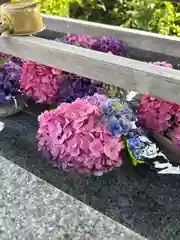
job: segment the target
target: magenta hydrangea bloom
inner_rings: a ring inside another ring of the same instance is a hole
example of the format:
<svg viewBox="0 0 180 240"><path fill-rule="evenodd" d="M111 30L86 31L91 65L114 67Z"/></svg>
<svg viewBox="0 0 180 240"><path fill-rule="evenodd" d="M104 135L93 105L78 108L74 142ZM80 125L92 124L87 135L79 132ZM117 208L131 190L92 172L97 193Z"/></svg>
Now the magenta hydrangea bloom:
<svg viewBox="0 0 180 240"><path fill-rule="evenodd" d="M177 104L173 104L167 101L166 101L152 97L149 96L144 94L141 100L138 111L138 116L137 114L138 119L142 126L148 129L150 129L159 133L163 133L171 126L172 122L172 113L174 113L179 106Z"/></svg>
<svg viewBox="0 0 180 240"><path fill-rule="evenodd" d="M141 99L140 104L138 110L138 116L137 114L138 119L142 126L148 129L164 134L164 133L172 124L172 118L179 108L179 105L157 98L152 97L146 94L144 94ZM174 67L170 64L164 61L165 62L153 62L154 65L162 66L165 67L170 68Z"/></svg>
<svg viewBox="0 0 180 240"><path fill-rule="evenodd" d="M56 103L57 100L59 96L60 81L60 77L62 73L62 71L54 68L29 61L25 61L22 68L22 72L20 82L20 87L24 94L38 102L50 104Z"/></svg>
<svg viewBox="0 0 180 240"><path fill-rule="evenodd" d="M43 152L48 153L52 156L52 161L56 166L61 168L64 170L74 170L82 174L94 174L98 176L110 171L115 167L120 166L122 162L122 150L124 147L123 141L117 137L113 137L107 130L105 125L99 121L101 113L98 107L89 103L85 100L81 99L77 99L72 104L63 103L54 110L46 111L39 116L39 127L37 137L38 149Z"/></svg>
<svg viewBox="0 0 180 240"><path fill-rule="evenodd" d="M67 44L68 44L77 46L90 49L92 48L92 46L96 40L93 38L89 36L83 35L68 35L64 36L64 41L65 39Z"/></svg>
<svg viewBox="0 0 180 240"><path fill-rule="evenodd" d="M0 60L6 58L8 58L8 55L0 52Z"/></svg>
<svg viewBox="0 0 180 240"><path fill-rule="evenodd" d="M92 48L94 50L106 53L111 53L115 55L126 57L128 56L128 50L126 45L120 40L110 36L106 37L107 36L103 36L102 38L96 40L93 45Z"/></svg>
<svg viewBox="0 0 180 240"><path fill-rule="evenodd" d="M158 62L153 62L154 65L165 67L169 68L173 68L173 65L165 61L159 62L161 61L156 61Z"/></svg>

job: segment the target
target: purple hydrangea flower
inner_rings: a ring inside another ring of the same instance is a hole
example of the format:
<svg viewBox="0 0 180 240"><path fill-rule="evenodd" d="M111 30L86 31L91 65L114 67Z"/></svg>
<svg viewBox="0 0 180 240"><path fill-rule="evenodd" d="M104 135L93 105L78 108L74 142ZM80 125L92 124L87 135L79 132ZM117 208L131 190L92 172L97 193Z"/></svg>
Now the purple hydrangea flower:
<svg viewBox="0 0 180 240"><path fill-rule="evenodd" d="M106 99L108 99L106 95L96 93L92 96L88 96L84 98L85 100L93 105L99 106L98 107L106 101L108 100Z"/></svg>
<svg viewBox="0 0 180 240"><path fill-rule="evenodd" d="M91 96L95 94L93 93L97 93L104 94L104 90L102 87L103 84L100 82L93 81L87 78L79 76L75 74L68 73L67 73L62 74L62 75L60 91L59 97L60 95L60 102L66 102L70 103L74 101L75 99L79 98L83 98L87 96Z"/></svg>
<svg viewBox="0 0 180 240"><path fill-rule="evenodd" d="M92 49L98 51L106 53L110 53L109 52L115 55L126 57L128 56L127 46L120 40L110 36L108 37L103 36L102 38L96 40L92 46Z"/></svg>
<svg viewBox="0 0 180 240"><path fill-rule="evenodd" d="M0 100L1 102L5 102L10 96L14 96L15 94L19 92L19 81L21 73L21 69L22 61L18 59L14 58L12 58L6 62L0 69Z"/></svg>
<svg viewBox="0 0 180 240"><path fill-rule="evenodd" d="M10 60L21 67L22 67L24 61L21 59L17 57L11 57L11 59Z"/></svg>

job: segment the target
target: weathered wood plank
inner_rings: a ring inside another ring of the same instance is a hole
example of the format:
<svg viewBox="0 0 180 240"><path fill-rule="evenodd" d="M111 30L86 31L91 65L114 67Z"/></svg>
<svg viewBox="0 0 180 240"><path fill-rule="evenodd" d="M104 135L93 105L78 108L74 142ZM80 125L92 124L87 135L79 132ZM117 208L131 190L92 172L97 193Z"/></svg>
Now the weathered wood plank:
<svg viewBox="0 0 180 240"><path fill-rule="evenodd" d="M48 30L52 30L58 32L68 32L76 34L84 34L96 37L105 36L112 36L120 38L123 41L130 47L136 48L138 49L145 50L175 57L180 57L180 38L162 35L154 33L143 31L136 30L114 26L97 23L68 18L48 15L42 14L45 25Z"/></svg>
<svg viewBox="0 0 180 240"><path fill-rule="evenodd" d="M26 59L32 60L44 64L63 69L70 72L111 84L139 92L146 92L152 95L167 99L168 100L180 103L180 76L179 71L152 65L152 64L142 62L134 60L107 54L73 46L34 37L12 37L4 36L0 38L0 52L6 53Z"/></svg>

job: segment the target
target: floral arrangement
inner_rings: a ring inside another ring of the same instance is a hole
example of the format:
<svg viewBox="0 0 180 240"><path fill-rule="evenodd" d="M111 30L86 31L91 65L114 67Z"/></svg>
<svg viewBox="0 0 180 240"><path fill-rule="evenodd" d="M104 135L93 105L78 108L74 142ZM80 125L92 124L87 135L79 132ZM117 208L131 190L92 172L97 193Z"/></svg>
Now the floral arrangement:
<svg viewBox="0 0 180 240"><path fill-rule="evenodd" d="M70 104L68 103L62 103L56 110L46 111L39 116L39 128L37 136L38 148L40 151L47 152L52 156L54 164L58 167L60 167L65 170L74 170L82 174L92 174L99 176L110 171L114 168L120 166L122 162L122 151L124 147L124 144L121 137L113 136L108 130L105 123L102 120L103 115L97 103L97 99L103 99L95 94L96 104L91 104L93 98L79 99L79 98Z"/></svg>
<svg viewBox="0 0 180 240"><path fill-rule="evenodd" d="M39 116L39 128L37 136L38 147L39 151L47 153L52 157L52 163L65 170L75 170L83 174L93 174L99 176L114 169L112 168L119 167L122 163L122 151L124 148L124 136L134 136L135 125L133 112L128 107L128 106L119 99L110 99L101 94L96 93L92 96L88 96L82 99L78 98L73 103L62 103L56 110L46 111Z"/></svg>
<svg viewBox="0 0 180 240"><path fill-rule="evenodd" d="M22 61L19 59L14 57L10 57L0 68L0 101L1 103L5 103L9 101L12 97L14 98L20 91L19 80L21 75Z"/></svg>
<svg viewBox="0 0 180 240"><path fill-rule="evenodd" d="M137 165L139 163L144 163L145 158L144 156L145 148L145 144L143 140L143 139L147 139L145 131L139 126L138 127L137 119L134 113L129 107L126 103L121 104L123 102L118 99L109 99L102 103L100 107L103 114L103 122L106 122L106 124L108 131L112 134L110 135L118 137L122 137L125 142L126 147L130 156L132 160L133 165Z"/></svg>
<svg viewBox="0 0 180 240"><path fill-rule="evenodd" d="M56 103L59 98L59 94L60 82L62 71L58 69L57 69L33 62L29 61L25 61L22 67L22 70L20 82L20 87L23 93L27 96L31 98L32 98L38 102L43 103L52 104Z"/></svg>
<svg viewBox="0 0 180 240"><path fill-rule="evenodd" d="M68 35L63 37L66 42L67 43L73 45L91 49L102 52L127 57L127 47L121 40L111 37L107 37L105 36L101 38L95 38L97 39L84 35ZM102 83L98 83L98 85L100 84L103 89L102 92L104 91L108 97L112 98L125 96L128 92L123 89L108 84ZM71 75L69 72L69 78L73 79L78 83L80 83L79 82L81 78L81 82L85 82L90 81L94 84L96 85L96 81L78 76L79 75L72 74L72 78L70 75ZM77 91L77 86L79 84L74 84L76 87L75 91ZM80 86L79 91L81 91L81 86L79 85ZM73 90L71 89L70 93ZM88 94L84 95L85 96Z"/></svg>
<svg viewBox="0 0 180 240"><path fill-rule="evenodd" d="M71 103L73 101L77 98L82 98L89 95L93 95L95 93L103 93L112 98L125 96L127 92L121 88L98 82L88 78L79 76L75 74L69 73L29 61L25 61L22 68L22 73L20 83L21 89L24 94L31 98L40 103L54 104L61 102L67 102ZM88 36L80 35L66 35L62 38L56 38L55 41L82 47L87 48L118 55L123 56L127 56L127 47L121 41L111 37L104 37L99 39L95 39Z"/></svg>
<svg viewBox="0 0 180 240"><path fill-rule="evenodd" d="M112 86L108 84L105 84L101 82L97 81L71 73L63 72L61 76L61 86L59 90L59 101L62 102L66 102L70 103L76 99L77 98L82 98L89 95L93 95L94 93L98 93L105 94L109 97L111 98L115 97L119 97L121 98L126 96L127 93L128 92L118 87Z"/></svg>
<svg viewBox="0 0 180 240"><path fill-rule="evenodd" d="M104 36L100 38L94 38L89 36L83 35L66 35L62 38L56 38L56 41L63 42L61 43L66 43L72 45L81 47L91 49L102 52L106 53L110 53L116 55L126 57L128 56L128 49L126 45L120 40L116 38L109 36Z"/></svg>
<svg viewBox="0 0 180 240"><path fill-rule="evenodd" d="M123 42L119 40L112 37L105 37L105 36L99 39L92 38L88 36L80 35L81 36L73 35L66 35L68 36L64 36L65 41L69 44L78 46L91 49L98 51L105 52L117 55L123 56L127 56L127 48ZM93 89L97 88L97 92L103 93L104 92L109 98L120 97L125 96L128 92L118 87L103 83L100 83L91 79L86 78L73 74L69 73L68 78L70 83L69 90L71 96L75 96L77 94L71 94L75 92L77 93L80 92L79 97L83 97L82 90L82 85L87 87L87 83L88 81L88 86L91 85ZM87 96L89 94L93 95L92 94L96 91L90 91L88 94L88 91L84 91L84 96ZM65 99L63 93L62 96L62 98L60 93L60 98L65 100L64 101L70 102L70 101ZM63 88L61 86L60 92L64 92ZM76 99L77 97L73 97L71 101L72 101ZM67 80L67 75L65 72L65 77ZM98 88L95 87L98 85ZM67 89L65 92L67 93ZM60 40L63 41L63 39Z"/></svg>
<svg viewBox="0 0 180 240"><path fill-rule="evenodd" d="M54 110L46 111L39 116L39 127L37 137L38 150L41 151L50 157L50 160L53 165L66 171L75 171L84 175L91 175L100 176L112 170L117 167L121 166L122 162L123 152L126 148L134 166L143 162L151 168L160 172L162 171L163 165L159 171L158 167L162 164L169 163L169 161L156 145L156 144L149 139L146 132L139 126L135 115L125 102L124 102L119 99L110 99L103 95L96 93L92 96L88 96L82 99L78 98L73 103L63 103ZM161 163L157 162L160 158Z"/></svg>

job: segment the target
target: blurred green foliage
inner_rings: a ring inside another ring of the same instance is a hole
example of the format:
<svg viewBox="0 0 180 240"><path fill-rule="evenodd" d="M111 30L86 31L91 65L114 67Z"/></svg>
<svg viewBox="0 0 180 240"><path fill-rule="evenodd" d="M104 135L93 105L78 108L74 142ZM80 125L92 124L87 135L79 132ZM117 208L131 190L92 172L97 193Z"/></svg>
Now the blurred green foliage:
<svg viewBox="0 0 180 240"><path fill-rule="evenodd" d="M62 16L68 17L69 15L69 9L70 3L69 5L69 0L27 0L29 1L35 2L39 4L41 9L41 12L44 13L53 15ZM25 0L11 0L11 2L22 2L27 1Z"/></svg>
<svg viewBox="0 0 180 240"><path fill-rule="evenodd" d="M41 12L44 13L55 15L62 16L67 16L68 18L69 14L69 1L67 0L36 0L37 3L40 4L41 8Z"/></svg>
<svg viewBox="0 0 180 240"><path fill-rule="evenodd" d="M119 25L130 28L140 29L142 30L156 32L168 35L173 35L180 36L180 5L173 5L172 3L161 0L99 0L101 1L95 0L84 1L82 0L74 0L70 5L70 15L73 17L78 18L115 25Z"/></svg>
<svg viewBox="0 0 180 240"><path fill-rule="evenodd" d="M42 13L44 13L62 16L68 16L74 18L115 25L155 32L162 33L162 34L180 36L180 4L175 4L161 0L35 0L40 4Z"/></svg>

